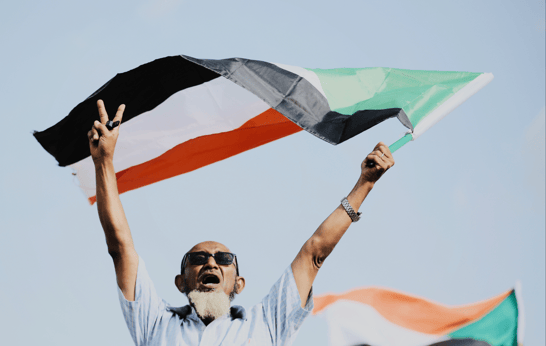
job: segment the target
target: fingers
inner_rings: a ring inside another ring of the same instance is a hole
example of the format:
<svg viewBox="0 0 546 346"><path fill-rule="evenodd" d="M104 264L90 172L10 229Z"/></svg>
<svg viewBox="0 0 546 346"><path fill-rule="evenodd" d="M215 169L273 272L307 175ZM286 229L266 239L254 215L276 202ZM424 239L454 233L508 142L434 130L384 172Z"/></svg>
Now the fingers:
<svg viewBox="0 0 546 346"><path fill-rule="evenodd" d="M380 159L388 165L387 169L393 166L394 164L394 160L391 152L388 146L387 146L382 142L381 142L375 147L374 151L379 157Z"/></svg>
<svg viewBox="0 0 546 346"><path fill-rule="evenodd" d="M91 130L87 132L88 139L91 143L92 142L95 140L94 137L93 131Z"/></svg>
<svg viewBox="0 0 546 346"><path fill-rule="evenodd" d="M389 148L382 142L379 142L375 147L373 151L366 157L365 162L365 166L369 168L375 167L378 169L387 170L394 165L394 160L391 153Z"/></svg>
<svg viewBox="0 0 546 346"><path fill-rule="evenodd" d="M123 114L125 109L125 105L123 104L121 104L118 108L118 109L115 116L113 120L114 122L119 121L120 125L123 117Z"/></svg>
<svg viewBox="0 0 546 346"><path fill-rule="evenodd" d="M98 136L100 136L104 135L109 132L106 126L100 122L99 121L95 121L92 128L92 132L94 129L98 134Z"/></svg>
<svg viewBox="0 0 546 346"><path fill-rule="evenodd" d="M388 166L387 159L384 155L380 150L374 150L373 152L368 155L367 159L374 162L374 166L379 169L383 169L385 170L389 168Z"/></svg>
<svg viewBox="0 0 546 346"><path fill-rule="evenodd" d="M386 158L387 156L387 159L392 159L392 154L388 146L387 146L381 142L380 142L377 147L378 150L381 151L382 155L383 153Z"/></svg>
<svg viewBox="0 0 546 346"><path fill-rule="evenodd" d="M105 106L103 101L99 99L97 102L97 105L100 119L100 123L105 124L109 120L108 115L106 111Z"/></svg>
<svg viewBox="0 0 546 346"><path fill-rule="evenodd" d="M107 126L101 130L100 127L94 124L94 128L99 132L99 136L107 132L103 131L108 130L112 131L121 123L123 115L125 109L125 105L123 104L119 106L113 121L110 122L103 100L98 99L97 102L97 106L99 114L100 120L100 124Z"/></svg>
<svg viewBox="0 0 546 346"><path fill-rule="evenodd" d="M383 143L385 142L380 142L374 147L374 151L377 150L378 150L382 147L387 146Z"/></svg>
<svg viewBox="0 0 546 346"><path fill-rule="evenodd" d="M97 141L99 138L99 134L97 130L96 130L94 126L93 126L91 130L88 133L88 139L91 141Z"/></svg>

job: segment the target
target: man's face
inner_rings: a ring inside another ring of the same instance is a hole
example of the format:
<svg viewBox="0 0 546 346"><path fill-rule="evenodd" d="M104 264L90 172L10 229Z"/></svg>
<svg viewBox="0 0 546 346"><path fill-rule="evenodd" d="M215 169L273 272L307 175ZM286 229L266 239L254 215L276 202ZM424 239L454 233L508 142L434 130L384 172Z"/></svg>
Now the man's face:
<svg viewBox="0 0 546 346"><path fill-rule="evenodd" d="M207 263L200 265L193 265L187 261L186 266L182 275L178 275L175 279L175 284L181 292L186 293L196 290L203 292L221 290L227 295L231 297L235 294L239 293L243 290L245 283L243 277L237 277L235 262L229 265L218 265L215 260L214 257L210 256ZM210 254L214 254L218 252L231 252L224 244L211 241L206 241L196 245L188 252L205 252Z"/></svg>

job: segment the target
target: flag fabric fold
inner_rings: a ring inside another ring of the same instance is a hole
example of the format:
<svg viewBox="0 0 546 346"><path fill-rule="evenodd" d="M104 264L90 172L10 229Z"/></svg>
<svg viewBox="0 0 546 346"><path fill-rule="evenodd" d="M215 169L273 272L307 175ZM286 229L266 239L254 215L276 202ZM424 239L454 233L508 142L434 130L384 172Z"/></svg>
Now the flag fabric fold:
<svg viewBox="0 0 546 346"><path fill-rule="evenodd" d="M459 306L447 306L407 294L383 288L360 288L341 294L330 294L315 296L313 314L323 316L328 322L330 346L355 346L359 345L380 346L386 345L395 346L451 346L460 345L483 346L515 346L523 343L523 331L520 326L522 318L518 313L521 308L517 298L518 285L515 290L511 290L489 299L477 303Z"/></svg>
<svg viewBox="0 0 546 346"><path fill-rule="evenodd" d="M114 160L119 192L122 193L191 171L300 131L304 130L332 144L339 144L390 118L397 118L408 130L408 135L399 141L392 150L415 138L490 81L492 74L464 72L418 71L385 68L337 69L327 70L305 68L239 58L216 60L197 59L184 55L162 58L117 75L78 105L60 122L43 131L34 133L35 138L58 162L60 166L69 166L75 170L80 186L92 204L96 198L94 170L86 135L95 120L99 120L96 104L97 99L104 100L107 112L112 115L120 104L127 104L121 127Z"/></svg>

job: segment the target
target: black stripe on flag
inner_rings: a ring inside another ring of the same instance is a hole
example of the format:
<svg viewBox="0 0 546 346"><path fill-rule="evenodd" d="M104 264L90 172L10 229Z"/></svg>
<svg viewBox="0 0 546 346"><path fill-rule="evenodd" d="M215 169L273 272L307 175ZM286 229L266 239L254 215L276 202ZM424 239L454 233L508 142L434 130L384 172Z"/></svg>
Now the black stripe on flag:
<svg viewBox="0 0 546 346"><path fill-rule="evenodd" d="M103 99L108 113L112 118L120 104L126 104L127 107L123 117L123 123L143 113L152 110L176 92L207 82L221 76L214 72L179 56L172 56L159 59L140 66L132 70L118 74L85 100L79 104L63 119L53 126L43 131L34 133L35 137L45 150L55 157L60 166L68 166L90 156L87 134L95 120L99 120L96 103L98 99Z"/></svg>

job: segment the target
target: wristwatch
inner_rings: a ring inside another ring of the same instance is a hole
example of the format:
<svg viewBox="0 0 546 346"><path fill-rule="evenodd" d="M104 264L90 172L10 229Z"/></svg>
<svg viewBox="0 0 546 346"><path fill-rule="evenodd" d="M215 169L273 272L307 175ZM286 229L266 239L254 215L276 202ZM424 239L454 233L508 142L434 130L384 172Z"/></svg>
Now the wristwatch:
<svg viewBox="0 0 546 346"><path fill-rule="evenodd" d="M353 208L351 206L346 197L342 199L341 202L342 205L353 222L357 222L360 218L361 212L355 212Z"/></svg>

